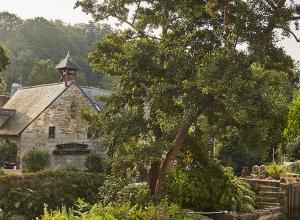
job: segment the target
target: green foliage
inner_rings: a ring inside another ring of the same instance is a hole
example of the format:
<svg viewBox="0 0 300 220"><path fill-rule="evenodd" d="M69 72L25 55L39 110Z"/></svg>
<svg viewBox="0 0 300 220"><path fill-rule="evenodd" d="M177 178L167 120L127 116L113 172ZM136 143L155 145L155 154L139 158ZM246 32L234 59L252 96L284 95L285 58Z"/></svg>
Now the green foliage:
<svg viewBox="0 0 300 220"><path fill-rule="evenodd" d="M44 214L40 220L54 220L52 219L61 220L93 220L97 219L106 220L118 220L122 219L126 220L141 219L166 220L199 220L204 218L200 216L190 216L182 213L181 209L175 205L170 205L165 202L163 202L157 205L149 204L149 206L143 208L138 206L130 205L128 203L114 204L103 205L101 203L93 205L88 211L76 210L69 210L69 211L65 208L59 211L49 212L46 208ZM80 210L80 207L85 207L87 206L81 203L78 207Z"/></svg>
<svg viewBox="0 0 300 220"><path fill-rule="evenodd" d="M241 175L242 170L244 166L248 166L250 168L254 165L259 165L263 164L263 162L266 156L261 153L258 148L252 149L249 146L242 144L245 143L241 137L240 138L238 133L236 133L232 130L225 135L223 137L220 143L219 144L218 157L219 158L222 165L232 167L236 175Z"/></svg>
<svg viewBox="0 0 300 220"><path fill-rule="evenodd" d="M50 21L40 17L32 19L22 20L15 15L6 12L0 13L0 41L5 47L9 49L9 57L12 64L1 74L10 86L12 82L17 82L22 81L22 84L26 84L30 85L39 83L49 83L49 75L47 75L46 81L43 82L44 72L40 73L39 77L32 73L33 69L36 69L39 61L49 59L52 63L57 64L65 57L69 50L71 55L81 68L77 76L77 80L80 84L94 86L100 86L103 74L96 74L92 72L86 60L87 54L92 50L95 41L103 39L111 30L110 26L106 25L92 24L77 24L75 25L65 24L60 20ZM58 72L57 69L51 81L58 82L59 78L55 76ZM28 78L33 74L35 79L39 78L36 82L32 82L33 79Z"/></svg>
<svg viewBox="0 0 300 220"><path fill-rule="evenodd" d="M24 168L27 172L37 172L45 169L49 167L50 165L50 155L46 152L44 152L36 150L31 150L26 154L25 154L23 158Z"/></svg>
<svg viewBox="0 0 300 220"><path fill-rule="evenodd" d="M5 12L0 12L0 41L1 43L5 42L18 27L22 24L22 20L17 16L4 11Z"/></svg>
<svg viewBox="0 0 300 220"><path fill-rule="evenodd" d="M221 166L217 161L211 161L206 164L201 164L199 161L184 170L179 168L174 170L168 177L168 188L167 195L171 201L182 205L183 207L195 210L208 211L227 210L241 212L250 212L254 210L254 204L255 194L251 190L249 185L235 177L231 168Z"/></svg>
<svg viewBox="0 0 300 220"><path fill-rule="evenodd" d="M287 149L286 149L289 156L291 160L299 159L300 157L300 93L296 91L295 97L293 102L290 106L288 116L288 121L287 126L284 131L284 136L287 140Z"/></svg>
<svg viewBox="0 0 300 220"><path fill-rule="evenodd" d="M96 154L92 154L88 155L88 156L86 160L85 166L87 167L89 173L90 172L97 173L97 172L101 173L99 172L104 172L104 166L103 161L100 155Z"/></svg>
<svg viewBox="0 0 300 220"><path fill-rule="evenodd" d="M105 204L107 204L118 200L118 194L123 188L129 184L129 180L124 178L121 178L117 176L106 176L106 178L103 185L99 189L99 197L101 201Z"/></svg>
<svg viewBox="0 0 300 220"><path fill-rule="evenodd" d="M101 202L104 204L112 204L110 203L117 204L127 203L133 205L144 207L145 206L152 201L152 199L148 185L145 183L131 183L130 179L121 178L117 176L107 176L103 186L100 187L99 197Z"/></svg>
<svg viewBox="0 0 300 220"><path fill-rule="evenodd" d="M293 173L300 174L300 163L298 162L294 163L289 166L291 168L291 172Z"/></svg>
<svg viewBox="0 0 300 220"><path fill-rule="evenodd" d="M9 63L9 58L7 56L7 50L5 49L0 45L0 72L6 69L6 67L10 62Z"/></svg>
<svg viewBox="0 0 300 220"><path fill-rule="evenodd" d="M129 0L109 0L101 2L82 0L77 2L77 6L81 6L84 11L90 13L97 21L109 17L114 17L130 25L130 28L110 34L105 40L97 43L95 51L89 55L89 62L95 71L118 77L119 83L113 94L105 99L106 103L99 115L91 115L86 117L93 132L106 138L113 173L120 176L136 176L156 162L163 164L158 182L162 182L161 177L170 171L178 158L178 154L192 146L200 154L207 150L212 152L211 142L215 142L219 149L231 143L237 137L237 146L249 150L256 151L267 161L270 149L282 141L281 135L287 120L288 105L292 98L292 92L298 79L293 61L276 43L274 32L278 27L288 36L289 25L295 12L294 7L286 4L276 3L276 7L268 1L191 1L187 0L177 1L145 1L141 3ZM230 20L223 19L228 8ZM161 195L162 183L155 193ZM235 206L233 202L227 205L231 208ZM230 135L232 131L236 132L234 136ZM159 36L152 34L159 32ZM246 49L240 51L241 46ZM210 154L206 152L203 157Z"/></svg>
<svg viewBox="0 0 300 220"><path fill-rule="evenodd" d="M98 201L98 189L102 184L104 180L104 176L100 174L93 174L82 172L74 172L62 170L52 171L45 171L18 176L8 175L0 177L0 207L5 213L6 217L10 217L16 215L23 216L27 219L32 219L41 215L43 212L44 203L48 205L49 209L55 209L62 206L73 207L75 201L79 198L85 199L86 202L94 204Z"/></svg>
<svg viewBox="0 0 300 220"><path fill-rule="evenodd" d="M121 203L129 203L130 205L134 205L142 207L146 207L147 205L148 204L152 202L152 199L148 185L145 183L134 183L126 186L121 190L117 193L117 197L116 202Z"/></svg>
<svg viewBox="0 0 300 220"><path fill-rule="evenodd" d="M36 63L33 67L28 77L27 84L30 85L35 85L51 83L58 82L58 81L60 77L60 73L55 69L55 65L48 59L49 60L41 60Z"/></svg>
<svg viewBox="0 0 300 220"><path fill-rule="evenodd" d="M5 171L1 166L0 171L0 177L5 175Z"/></svg>
<svg viewBox="0 0 300 220"><path fill-rule="evenodd" d="M2 163L7 162L11 163L15 163L17 162L17 158L18 148L17 144L13 143L9 141L1 141L0 144L0 162Z"/></svg>
<svg viewBox="0 0 300 220"><path fill-rule="evenodd" d="M293 62L284 52L270 41L266 49L261 39L266 39L263 34L264 27L256 28L262 19L269 20L257 9L266 10L256 1L241 1L236 4L230 3L230 12L235 18L230 25L231 38L223 33L224 25L222 17L224 4L214 1L197 2L193 1L177 1L172 4L162 1L145 1L150 5L142 6L131 29L109 35L104 41L98 42L96 50L88 56L92 67L96 71L119 77L119 83L115 93L108 98L102 112L89 120L91 127L107 139L110 149L113 171L122 174L127 169L137 173L170 149L178 131L191 120L194 126L200 117L207 118L208 124L206 132L208 140L216 139L221 145L223 136L227 136L228 130L236 129L239 137L239 146L246 148L263 148L262 156L267 157L269 149L281 141L281 134L286 122L286 115L288 111L288 104L291 100L295 77ZM128 5L136 5L131 1L118 1L122 10L116 12L111 0L98 4L83 0L78 3L84 10L93 14L98 18L123 14L122 19L130 19L127 8ZM159 27L164 30L158 38L149 37L148 27L153 30ZM250 47L248 51L241 51L233 46L246 44ZM228 51L227 42L232 40L232 48ZM249 36L249 27L252 31ZM281 64L274 63L273 59ZM147 114L144 110L147 105ZM252 25L246 27L245 23Z"/></svg>
<svg viewBox="0 0 300 220"><path fill-rule="evenodd" d="M266 171L269 176L275 179L280 179L280 174L290 173L292 171L289 167L274 163L272 164L268 166L267 165Z"/></svg>
<svg viewBox="0 0 300 220"><path fill-rule="evenodd" d="M284 149L287 154L290 161L292 161L300 159L300 136L298 136L294 138L288 138L287 141L286 145Z"/></svg>

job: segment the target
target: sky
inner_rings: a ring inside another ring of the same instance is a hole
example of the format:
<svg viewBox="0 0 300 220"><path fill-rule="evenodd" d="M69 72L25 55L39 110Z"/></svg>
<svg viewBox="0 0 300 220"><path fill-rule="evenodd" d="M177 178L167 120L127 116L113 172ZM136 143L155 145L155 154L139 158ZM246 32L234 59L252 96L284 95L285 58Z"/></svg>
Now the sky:
<svg viewBox="0 0 300 220"><path fill-rule="evenodd" d="M0 0L0 11L7 11L13 13L17 15L23 19L38 17L43 17L50 20L60 19L61 20L68 24L87 23L91 18L91 17L82 12L79 8L74 9L74 7L76 0ZM285 39L278 43L286 50L288 54L292 56L295 60L300 62L300 43L298 43L292 38L288 38L290 39ZM111 25L115 25L113 21L108 21ZM295 0L295 2L300 4L300 0ZM297 32L298 36L300 37L300 31Z"/></svg>

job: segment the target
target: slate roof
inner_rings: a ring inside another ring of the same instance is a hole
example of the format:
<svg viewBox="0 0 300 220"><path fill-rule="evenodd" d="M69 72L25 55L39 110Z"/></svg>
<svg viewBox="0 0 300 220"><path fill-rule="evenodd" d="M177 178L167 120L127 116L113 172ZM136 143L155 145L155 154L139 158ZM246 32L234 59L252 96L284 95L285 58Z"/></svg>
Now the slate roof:
<svg viewBox="0 0 300 220"><path fill-rule="evenodd" d="M0 129L0 136L5 135L10 135L14 136L19 134L34 120L61 94L70 86L65 87L64 83L55 83L53 84L47 84L29 87L24 87L18 90L12 97L2 108L5 109L14 109L15 113L13 117L4 124Z"/></svg>
<svg viewBox="0 0 300 220"><path fill-rule="evenodd" d="M111 92L110 90L106 90L92 87L86 87L82 86L81 88L83 91L90 99L93 103L97 109L98 111L103 107L104 103L99 101L98 97L101 96L107 96L111 94Z"/></svg>
<svg viewBox="0 0 300 220"><path fill-rule="evenodd" d="M56 67L56 69L62 69L66 68L72 70L80 70L80 68L79 67L71 57L69 53L69 51L67 55Z"/></svg>

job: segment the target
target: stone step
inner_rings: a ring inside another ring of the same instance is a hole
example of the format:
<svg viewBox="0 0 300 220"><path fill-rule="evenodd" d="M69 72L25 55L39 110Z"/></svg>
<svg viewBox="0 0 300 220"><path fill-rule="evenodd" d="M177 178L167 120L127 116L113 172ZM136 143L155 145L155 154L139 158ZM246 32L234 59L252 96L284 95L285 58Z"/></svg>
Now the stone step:
<svg viewBox="0 0 300 220"><path fill-rule="evenodd" d="M279 203L280 202L278 197L265 197L257 196L257 200L260 202L276 203Z"/></svg>
<svg viewBox="0 0 300 220"><path fill-rule="evenodd" d="M262 181L258 181L258 184L261 186L267 186L276 187L280 187L280 181L272 181L260 180Z"/></svg>
<svg viewBox="0 0 300 220"><path fill-rule="evenodd" d="M263 206L266 207L280 207L280 203L278 202L273 203L271 202L257 202L258 204Z"/></svg>
<svg viewBox="0 0 300 220"><path fill-rule="evenodd" d="M280 192L280 187L273 186L269 186L261 185L263 186L259 186L260 191L263 192Z"/></svg>
<svg viewBox="0 0 300 220"><path fill-rule="evenodd" d="M280 192L264 191L259 191L259 194L258 195L262 197L267 197L269 198L274 197L283 198L284 196L284 192Z"/></svg>

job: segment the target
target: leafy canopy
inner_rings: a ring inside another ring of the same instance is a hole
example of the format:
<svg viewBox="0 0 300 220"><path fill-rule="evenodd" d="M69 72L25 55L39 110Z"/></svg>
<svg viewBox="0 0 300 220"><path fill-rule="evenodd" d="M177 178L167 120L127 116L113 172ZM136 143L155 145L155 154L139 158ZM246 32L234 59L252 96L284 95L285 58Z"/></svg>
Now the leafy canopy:
<svg viewBox="0 0 300 220"><path fill-rule="evenodd" d="M106 104L99 115L85 115L95 134L101 134L107 139L113 172L122 175L135 175L143 173L147 167L155 161L159 161L160 169L155 191L162 189L164 174L171 170L180 152L187 147L186 140L195 132L194 136L205 137L198 149L215 138L217 144L224 145L231 131L236 131L241 147L255 148L261 147L266 159L269 148L281 141L280 135L285 125L288 105L292 98L293 83L298 79L292 59L277 45L278 37L276 32L279 28L284 35L293 35L291 23L299 16L294 6L283 0L259 1L217 1L213 0L199 1L138 1L122 0L101 2L90 0L81 0L76 3L86 12L91 14L96 21L111 17L117 18L127 29L113 33L103 41L97 43L96 51L89 55L89 60L93 70L120 78L118 86L112 95L105 99Z"/></svg>

